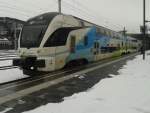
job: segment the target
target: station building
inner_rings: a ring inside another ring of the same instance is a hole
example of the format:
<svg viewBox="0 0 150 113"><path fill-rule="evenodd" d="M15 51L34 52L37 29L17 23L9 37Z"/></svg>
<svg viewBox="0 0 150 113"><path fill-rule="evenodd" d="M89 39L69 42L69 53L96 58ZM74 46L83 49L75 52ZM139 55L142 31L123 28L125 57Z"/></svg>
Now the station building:
<svg viewBox="0 0 150 113"><path fill-rule="evenodd" d="M2 49L4 45L4 48L7 48L7 45L9 45L8 48L11 49L9 48L14 49L17 45L16 46L17 42L17 39L18 41L20 31L22 28L25 22L21 20L16 19L7 17L0 17L0 42L1 40L0 44L3 44L1 45L0 46L1 48L0 49ZM6 40L7 39L9 40Z"/></svg>
<svg viewBox="0 0 150 113"><path fill-rule="evenodd" d="M13 43L6 38L2 38L4 39L0 39L0 50L5 49L11 49L12 44Z"/></svg>

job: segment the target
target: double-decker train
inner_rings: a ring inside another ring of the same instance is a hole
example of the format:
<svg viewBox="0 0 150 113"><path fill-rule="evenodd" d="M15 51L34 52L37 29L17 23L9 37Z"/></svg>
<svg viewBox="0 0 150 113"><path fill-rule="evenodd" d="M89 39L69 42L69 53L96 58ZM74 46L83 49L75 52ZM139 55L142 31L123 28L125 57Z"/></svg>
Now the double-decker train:
<svg viewBox="0 0 150 113"><path fill-rule="evenodd" d="M18 66L27 71L40 71L45 72L52 71L60 69L69 64L80 63L87 63L97 61L106 58L110 57L117 56L124 54L138 51L141 45L141 42L134 38L127 36L123 36L122 34L109 29L89 22L71 15L67 15L54 12L49 12L51 13L46 13L32 18L27 21L22 30L20 34L18 51L19 59L13 59L13 65Z"/></svg>

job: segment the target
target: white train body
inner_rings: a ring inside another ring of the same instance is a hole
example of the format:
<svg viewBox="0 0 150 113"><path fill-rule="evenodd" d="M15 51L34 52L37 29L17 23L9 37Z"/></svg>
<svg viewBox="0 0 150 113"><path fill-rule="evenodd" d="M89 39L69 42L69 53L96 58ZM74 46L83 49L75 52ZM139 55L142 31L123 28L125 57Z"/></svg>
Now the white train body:
<svg viewBox="0 0 150 113"><path fill-rule="evenodd" d="M18 53L20 57L19 59L14 59L13 64L19 66L24 69L30 70L47 71L52 71L60 69L70 62L80 60L84 60L88 62L96 61L105 58L129 52L137 51L140 47L140 43L136 39L128 37L125 37L122 35L106 28L96 25L80 19L70 15L66 15L57 13L47 13L42 15L35 17L27 21L27 23L24 27L20 35Z"/></svg>

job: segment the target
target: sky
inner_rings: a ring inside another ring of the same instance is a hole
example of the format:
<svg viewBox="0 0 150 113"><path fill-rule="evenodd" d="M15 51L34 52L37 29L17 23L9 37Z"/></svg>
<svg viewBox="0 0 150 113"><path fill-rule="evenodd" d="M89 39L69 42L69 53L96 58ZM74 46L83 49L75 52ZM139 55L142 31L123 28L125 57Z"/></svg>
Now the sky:
<svg viewBox="0 0 150 113"><path fill-rule="evenodd" d="M143 0L62 0L62 13L74 15L84 19L102 26L107 27L114 30L119 31L123 30L123 27L126 27L127 31L132 33L139 32L140 32L139 28L143 23ZM10 17L17 18L22 20L26 20L32 17L45 12L49 12L58 11L58 9L57 0L0 0L0 16L3 17ZM146 0L146 16L147 20L150 20L150 0ZM149 22L148 25L150 25Z"/></svg>

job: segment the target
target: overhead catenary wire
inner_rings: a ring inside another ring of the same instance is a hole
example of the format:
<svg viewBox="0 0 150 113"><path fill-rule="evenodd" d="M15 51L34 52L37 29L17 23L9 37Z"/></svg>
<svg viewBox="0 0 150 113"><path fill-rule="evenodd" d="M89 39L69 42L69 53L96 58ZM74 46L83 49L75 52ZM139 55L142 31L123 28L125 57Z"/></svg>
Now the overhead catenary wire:
<svg viewBox="0 0 150 113"><path fill-rule="evenodd" d="M33 8L32 9L34 8L35 9L36 5L35 5L35 1L33 4L32 1L28 2L29 1L23 1L17 0L17 2L17 4L16 4L14 5L10 5L10 4L6 2L1 2L4 3L7 5L8 4L10 6L12 6L12 10L16 10L17 12L17 13L19 13L23 15L28 17L32 17L29 15L34 15L35 13L35 15L39 13L47 12L49 8L50 7L52 6L48 4L50 3L47 3L48 5L45 4L44 6L47 6L43 8L44 7L38 6L37 8L38 10L31 10L33 11L28 10L30 9L29 7L28 9L18 7L20 5L18 5L16 5L19 4L29 4L25 6L30 7L34 5L35 7L31 7ZM76 7L75 5L70 3L71 2L67 2L63 0L63 4L67 4L68 5L65 5L65 9L66 7L74 11L75 12L79 12L77 13L81 15L79 16L83 16L91 20L91 19L94 20L100 21L104 21L105 25L107 23L103 20L101 19L103 18L98 18L97 16L95 17L96 16L92 14L94 13L90 13L90 9L86 7L80 3L76 0L76 1L73 2L78 5ZM57 0L54 1L54 0L51 1L54 2L57 4ZM22 11L22 12L19 10L18 9L24 9L23 10L25 11ZM6 6L7 8L11 9L10 7ZM38 3L36 2L37 5ZM17 9L17 7L19 8ZM18 11L20 11L21 12L19 12ZM54 4L53 5L54 7ZM80 7L81 6L83 7Z"/></svg>
<svg viewBox="0 0 150 113"><path fill-rule="evenodd" d="M86 6L80 2L76 0L72 0L76 2L73 3L76 3L78 7L82 6L80 7L86 10L87 9L89 11L94 12L91 14L96 14L97 16L106 20L108 24L109 22L110 24L110 19L108 17L104 17L98 14L99 13L95 11ZM119 27L124 27L122 25L117 23L113 24L115 22L112 23L111 21L111 25L112 24Z"/></svg>
<svg viewBox="0 0 150 113"><path fill-rule="evenodd" d="M33 5L30 4L32 3L24 3L24 1L18 1L14 3L16 4L13 4L7 1L1 1L0 0L1 4L6 4L6 5L18 8L21 10L24 9L22 10L26 9L24 10L29 10L30 8L34 9L35 8L39 10L35 10L38 11L42 9L38 7L36 8L36 4L33 8ZM26 7L21 7L24 6Z"/></svg>
<svg viewBox="0 0 150 113"><path fill-rule="evenodd" d="M72 10L76 13L80 14L81 16L85 15L83 16L87 18L88 16L88 19L93 20L98 22L99 21L103 21L103 26L105 27L109 27L103 19L104 18L101 18L96 15L95 16L93 12L93 14L89 13L89 10L84 9L80 7L74 7L76 6L72 4L65 1L64 0L62 5L65 5L65 9L68 8ZM116 26L116 28L120 29L120 27ZM78 6L79 6L79 5L78 4Z"/></svg>
<svg viewBox="0 0 150 113"><path fill-rule="evenodd" d="M88 12L91 10L87 8L88 9L86 9L82 7L78 7L80 6L78 2L75 1L74 4L73 4L69 2L67 2L63 0L62 6L63 5L65 4L65 9L69 8L70 9L76 13L78 12L78 15L79 13L82 17L84 14L84 17L88 17L89 20L96 21L98 22L103 21L101 22L102 26L107 27L109 27L108 24L114 25L112 26L115 27L120 30L122 27L123 26L119 26L119 28L116 24L112 24L109 22L107 21L109 20L105 21L106 19L103 18L105 17L99 17L98 14L94 15L96 13L92 13ZM77 4L77 7L75 7L75 4ZM56 0L53 1L58 2Z"/></svg>
<svg viewBox="0 0 150 113"><path fill-rule="evenodd" d="M83 4L77 0L73 0L75 5L76 3L78 8L79 7L83 9L84 11L91 12L92 16L94 14L98 14L98 12L97 12L92 9L91 9ZM96 15L98 16L105 19L109 20L109 18L104 17L100 15ZM120 26L122 26L121 24Z"/></svg>
<svg viewBox="0 0 150 113"><path fill-rule="evenodd" d="M38 10L31 10L27 8L22 7L18 5L14 4L13 5L8 3L2 2L1 1L0 7L6 8L4 7L6 7L14 9L20 11L21 8L22 11L20 12L30 13L28 12L32 13L39 12Z"/></svg>
<svg viewBox="0 0 150 113"><path fill-rule="evenodd" d="M54 11L57 11L58 0L42 0L44 1L38 0L34 1L28 0L14 0L16 1L8 0L0 0L1 1L0 8L1 9L0 13L4 15L7 15L7 13L3 13L3 11L8 12L12 12L8 14L9 15L13 15L13 17L16 15L19 17L20 14L20 20L22 15L23 18L29 18L42 13ZM119 30L123 28L125 26L120 24L115 22L111 20L107 17L104 17L101 15L96 11L95 11L89 7L86 6L86 2L85 0L83 4L83 2L78 0L72 0L68 1L66 0L62 0L62 9L63 11L68 12L70 11L72 15L78 16L84 19L92 22L103 26L106 27L112 27ZM12 13L16 14L15 15L11 14ZM37 5L38 4L40 5Z"/></svg>
<svg viewBox="0 0 150 113"><path fill-rule="evenodd" d="M42 9L38 10L40 9L36 10L38 9L33 10L33 6L32 8L29 8L31 4L26 6L29 6L27 7L22 7L23 3L22 4L17 2L17 4L11 4L7 2L2 1L0 5L0 10L1 8L0 13L0 14L6 16L4 17L10 16L15 18L16 15L16 18L20 19L24 18L22 19L25 20L34 16L42 13L50 11L48 10L50 9L42 8L46 10L40 10ZM52 8L54 7L54 3L48 6L50 6ZM18 16L21 15L20 17Z"/></svg>
<svg viewBox="0 0 150 113"><path fill-rule="evenodd" d="M0 4L0 9L3 10L8 10L12 12L15 11L15 13L21 14L21 15L25 16L30 16L32 14L29 15L29 13L22 11L20 11L16 8L7 6L4 6Z"/></svg>
<svg viewBox="0 0 150 113"><path fill-rule="evenodd" d="M14 10L7 8L3 9L5 8L0 7L0 13L5 15L6 17L6 13L4 12L9 12L9 15L14 15L11 17L15 17L17 14L18 16L21 15L26 18L30 17L30 16L20 12L16 12L16 10L14 13ZM8 14L7 13L7 15L8 15Z"/></svg>

